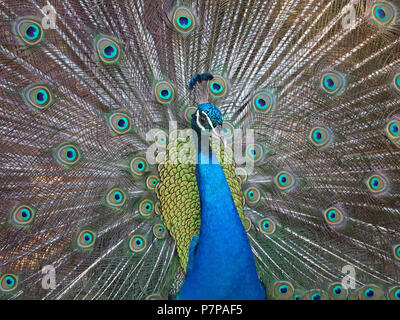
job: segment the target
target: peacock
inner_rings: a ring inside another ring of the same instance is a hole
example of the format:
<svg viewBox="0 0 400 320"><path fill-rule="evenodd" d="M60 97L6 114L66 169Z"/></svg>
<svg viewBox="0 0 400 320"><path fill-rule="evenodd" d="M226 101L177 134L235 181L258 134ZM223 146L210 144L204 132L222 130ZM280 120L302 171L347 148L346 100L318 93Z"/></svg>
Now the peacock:
<svg viewBox="0 0 400 320"><path fill-rule="evenodd" d="M367 300L400 299L400 0L71 0L0 0L0 299L263 300Z"/></svg>

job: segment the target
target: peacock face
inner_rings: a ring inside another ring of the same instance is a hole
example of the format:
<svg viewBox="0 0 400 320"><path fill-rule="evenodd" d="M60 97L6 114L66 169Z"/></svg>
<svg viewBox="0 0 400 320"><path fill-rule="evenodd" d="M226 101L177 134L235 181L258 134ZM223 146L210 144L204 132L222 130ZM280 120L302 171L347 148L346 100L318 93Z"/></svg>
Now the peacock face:
<svg viewBox="0 0 400 320"><path fill-rule="evenodd" d="M204 104L200 104L196 111L192 114L191 127L198 133L203 134L207 134L216 129L218 129L217 132L221 128L223 120L222 115L219 109L215 105L206 103Z"/></svg>

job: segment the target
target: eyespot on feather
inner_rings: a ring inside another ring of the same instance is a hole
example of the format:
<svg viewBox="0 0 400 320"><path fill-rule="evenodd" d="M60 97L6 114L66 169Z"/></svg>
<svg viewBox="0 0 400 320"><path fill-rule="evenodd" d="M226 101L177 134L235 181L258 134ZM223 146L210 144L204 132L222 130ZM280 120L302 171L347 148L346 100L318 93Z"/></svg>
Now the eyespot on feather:
<svg viewBox="0 0 400 320"><path fill-rule="evenodd" d="M11 211L10 218L10 222L14 225L18 227L26 227L30 225L35 217L36 209L28 205L22 204L15 206L15 208Z"/></svg>
<svg viewBox="0 0 400 320"><path fill-rule="evenodd" d="M131 174L135 177L141 177L148 171L149 167L148 163L146 159L142 157L134 157L130 162L130 170Z"/></svg>
<svg viewBox="0 0 400 320"><path fill-rule="evenodd" d="M367 186L370 192L376 195L381 195L385 193L388 189L389 185L387 178L382 175L383 174L375 173L368 177L366 181Z"/></svg>
<svg viewBox="0 0 400 320"><path fill-rule="evenodd" d="M376 25L385 27L389 26L395 22L397 18L397 8L391 3L387 1L377 1L372 5L371 10L371 16L372 20Z"/></svg>
<svg viewBox="0 0 400 320"><path fill-rule="evenodd" d="M94 246L96 236L94 232L88 229L83 229L85 230L82 230L77 234L76 241L78 248L83 249L88 249Z"/></svg>
<svg viewBox="0 0 400 320"><path fill-rule="evenodd" d="M164 225L162 224L155 224L153 227L153 233L156 238L162 240L160 239L164 239L166 237L167 231Z"/></svg>
<svg viewBox="0 0 400 320"><path fill-rule="evenodd" d="M154 93L155 97L158 103L166 105L169 104L174 100L175 96L175 90L171 83L167 81L160 81L155 84L153 91L154 91Z"/></svg>
<svg viewBox="0 0 400 320"><path fill-rule="evenodd" d="M191 32L195 29L196 25L196 19L194 14L190 8L182 6L178 6L174 11L172 17L172 22L175 29L179 32L185 34L187 34Z"/></svg>
<svg viewBox="0 0 400 320"><path fill-rule="evenodd" d="M259 189L253 186L248 188L244 191L244 195L246 202L249 206L253 206L257 204L261 199L261 193Z"/></svg>
<svg viewBox="0 0 400 320"><path fill-rule="evenodd" d="M312 128L309 135L309 139L317 148L322 149L326 148L331 143L332 139L332 135L330 132L330 130L324 127L315 127L313 128Z"/></svg>
<svg viewBox="0 0 400 320"><path fill-rule="evenodd" d="M32 17L21 17L16 19L13 30L14 33L20 42L26 45L31 46L35 45L39 43L43 40L43 34L44 34L42 26L40 20L36 18Z"/></svg>
<svg viewBox="0 0 400 320"><path fill-rule="evenodd" d="M80 160L81 158L81 154L79 150L74 144L66 143L65 144L61 144L56 150L54 156L57 162L58 162L66 167L70 167L77 164Z"/></svg>
<svg viewBox="0 0 400 320"><path fill-rule="evenodd" d="M379 300L383 298L384 294L383 290L378 286L373 284L369 284L364 286L358 290L358 296L360 300Z"/></svg>
<svg viewBox="0 0 400 320"><path fill-rule="evenodd" d="M326 93L332 96L337 96L343 93L343 91L346 85L346 79L343 74L340 73L335 71L330 71L332 72L327 72L322 75L321 77L320 84L320 88Z"/></svg>
<svg viewBox="0 0 400 320"><path fill-rule="evenodd" d="M264 114L269 113L274 110L276 102L276 98L274 94L271 92L265 90L256 93L253 98L252 101L253 110L254 112Z"/></svg>
<svg viewBox="0 0 400 320"><path fill-rule="evenodd" d="M274 180L275 184L278 188L279 189L283 191L287 191L294 187L295 183L295 178L293 174L285 170L282 171L281 171L275 176Z"/></svg>
<svg viewBox="0 0 400 320"><path fill-rule="evenodd" d="M108 122L107 120L108 125L114 134L121 135L131 131L131 121L130 117L127 113L118 111L108 115Z"/></svg>
<svg viewBox="0 0 400 320"><path fill-rule="evenodd" d="M48 86L40 84L32 84L23 89L22 94L23 99L27 106L33 109L34 111L41 112L48 108L52 105L54 101L54 97L52 92Z"/></svg>
<svg viewBox="0 0 400 320"><path fill-rule="evenodd" d="M148 199L143 199L139 204L139 211L140 215L147 218L151 216L154 211L154 202Z"/></svg>
<svg viewBox="0 0 400 320"><path fill-rule="evenodd" d="M126 199L126 195L124 191L121 189L117 187L113 187L115 188L111 188L106 194L106 202L109 206L114 207L122 207L125 203Z"/></svg>
<svg viewBox="0 0 400 320"><path fill-rule="evenodd" d="M338 282L334 282L336 283L332 283L329 287L328 292L329 297L334 300L346 300L348 297L348 290L345 288L344 288L342 284Z"/></svg>
<svg viewBox="0 0 400 320"><path fill-rule="evenodd" d="M0 278L0 291L4 293L9 293L13 291L17 288L18 284L18 276L14 275L16 274L8 273L4 273L6 274L2 274Z"/></svg>
<svg viewBox="0 0 400 320"><path fill-rule="evenodd" d="M105 35L100 35L95 38L95 49L96 55L100 61L106 64L114 64L118 62L120 58L121 52L120 46L116 40L109 36Z"/></svg>
<svg viewBox="0 0 400 320"><path fill-rule="evenodd" d="M274 284L273 294L274 298L281 300L293 300L294 294L295 291L293 286L290 282L286 281L280 281Z"/></svg>
<svg viewBox="0 0 400 320"><path fill-rule="evenodd" d="M208 81L208 86L207 86L209 94L214 98L220 98L226 95L228 91L228 84L225 78L219 75L214 75L213 79Z"/></svg>
<svg viewBox="0 0 400 320"><path fill-rule="evenodd" d="M129 240L129 248L132 252L137 253L142 252L146 249L147 243L146 239L141 235L138 234L132 235Z"/></svg>
<svg viewBox="0 0 400 320"><path fill-rule="evenodd" d="M342 210L337 207L333 207L335 206L331 207L330 207L324 211L323 216L327 224L332 227L337 227L341 226L344 222L345 220L345 216L342 211Z"/></svg>
<svg viewBox="0 0 400 320"><path fill-rule="evenodd" d="M258 224L261 232L266 233L264 234L270 235L274 234L276 230L276 223L270 218L264 218L260 220Z"/></svg>

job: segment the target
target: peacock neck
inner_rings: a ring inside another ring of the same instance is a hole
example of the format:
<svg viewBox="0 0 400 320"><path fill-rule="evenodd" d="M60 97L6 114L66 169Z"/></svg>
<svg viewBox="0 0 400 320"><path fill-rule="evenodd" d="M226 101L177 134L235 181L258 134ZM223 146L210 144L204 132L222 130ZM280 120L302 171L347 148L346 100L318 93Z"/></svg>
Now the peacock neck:
<svg viewBox="0 0 400 320"><path fill-rule="evenodd" d="M198 163L196 167L196 175L200 198L201 214L201 227L192 270L188 274L180 294L184 299L218 299L265 299L265 291L258 279L254 259L247 236L233 200L224 172L215 155L209 146L208 139L200 139L198 154Z"/></svg>
<svg viewBox="0 0 400 320"><path fill-rule="evenodd" d="M243 227L231 194L231 192L222 168L217 159L215 154L210 146L209 139L199 139L198 162L196 169L196 175L199 191L201 210L201 227L200 240L207 235L204 241L217 237L223 238L224 232L220 231L234 228L238 234ZM226 248L226 243L221 245ZM212 237L207 236L211 233Z"/></svg>

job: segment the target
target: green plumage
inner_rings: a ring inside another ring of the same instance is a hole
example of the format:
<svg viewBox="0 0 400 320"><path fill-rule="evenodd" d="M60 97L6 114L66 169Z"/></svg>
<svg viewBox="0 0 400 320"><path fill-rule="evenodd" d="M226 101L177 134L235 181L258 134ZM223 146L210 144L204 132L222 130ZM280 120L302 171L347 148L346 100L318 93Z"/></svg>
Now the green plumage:
<svg viewBox="0 0 400 320"><path fill-rule="evenodd" d="M298 0L248 1L207 0L177 1L173 0L51 1L56 12L55 29L43 26L47 1L33 0L20 2L4 0L0 4L0 299L118 299L173 298L184 281L190 241L200 230L200 205L194 165L167 165L150 163L145 154L154 145L160 150L166 146L174 130L189 128L192 114L200 103L211 102L223 113L225 140L229 142L235 129L254 129L255 139L249 146L243 142L241 156L254 161L254 170L246 171L243 164L223 164L224 172L255 257L259 277L266 288L268 299L400 299L400 209L399 123L400 115L400 60L399 1ZM190 91L186 86L196 73L212 72L214 78ZM55 270L55 288L44 287L42 268L50 264ZM345 289L342 284L347 268L355 268L355 287ZM154 139L145 135L153 128L157 133Z"/></svg>

